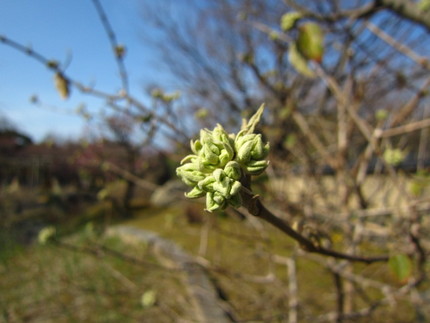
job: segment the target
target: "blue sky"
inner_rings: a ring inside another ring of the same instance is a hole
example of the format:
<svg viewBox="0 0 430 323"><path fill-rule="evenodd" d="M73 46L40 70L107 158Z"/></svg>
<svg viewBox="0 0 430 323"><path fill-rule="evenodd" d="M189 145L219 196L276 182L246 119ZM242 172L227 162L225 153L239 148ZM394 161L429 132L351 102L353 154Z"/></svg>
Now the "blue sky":
<svg viewBox="0 0 430 323"><path fill-rule="evenodd" d="M110 44L91 0L0 0L0 34L32 48L49 58L64 63L71 57L71 61L66 71L72 78L105 91L114 92L118 91L121 85L116 64L110 50ZM97 111L104 103L74 91L68 100L62 100L55 89L52 74L45 66L25 55L0 43L0 115L9 119L21 130L32 136L36 140L40 140L49 134L65 139L82 135L85 122L73 112L81 103L85 103L90 111ZM143 99L143 84L151 77L157 75L150 50L146 47L141 37L144 30L141 13L143 1L133 0L101 0L119 42L127 46L125 61L129 74L132 94ZM29 98L33 95L37 95L41 102L48 104L41 107L31 104Z"/></svg>

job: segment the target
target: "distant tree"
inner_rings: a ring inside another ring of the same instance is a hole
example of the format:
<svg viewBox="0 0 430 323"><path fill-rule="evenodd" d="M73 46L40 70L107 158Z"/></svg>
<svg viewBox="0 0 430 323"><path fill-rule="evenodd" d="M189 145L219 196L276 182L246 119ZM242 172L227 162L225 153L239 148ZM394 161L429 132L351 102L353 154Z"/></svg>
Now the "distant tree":
<svg viewBox="0 0 430 323"><path fill-rule="evenodd" d="M343 250L358 255L369 252L365 246L368 241L382 241L391 257L385 258L401 280L406 279L410 287L424 290L429 241L424 223L429 211L424 198L428 181L424 160L428 160L429 96L430 77L429 11L420 3L409 1L302 1L224 0L220 1L189 1L185 11L174 1L157 2L143 8L145 22L151 21L157 31L148 38L159 50L168 71L182 93L181 109L189 111L188 116L196 116L202 127L220 122L229 130L236 129L242 116L249 117L263 101L268 106L260 129L271 144L270 165L267 172L268 180L258 191L291 226L320 246L335 244L332 238L341 231ZM370 315L382 303L374 302L359 309L357 305L363 281L352 279L349 273L360 274L350 261L338 272L327 259L325 266L333 272L337 307L328 321L345 322L354 317ZM422 184L406 178L401 166L409 159L421 172L415 175ZM411 301L418 317L423 314L417 302ZM256 205L254 215L265 209ZM381 224L383 216L391 217L388 222ZM290 318L294 323L298 316Z"/></svg>
<svg viewBox="0 0 430 323"><path fill-rule="evenodd" d="M270 125L266 131L276 152L274 158L279 158L283 161L291 155L291 146L299 141L307 147L302 153L312 169L318 161L333 167L343 164L351 165L360 159L360 153L367 142L366 136L349 116L345 116L343 147L330 160L310 157L313 150L328 146L336 137L338 122L338 104L332 88L326 86L328 81L336 82L339 88L347 92L349 103L358 115L371 124L378 124L377 113L385 111L390 120L385 121L392 126L399 125L399 121L414 120L423 117L428 76L428 59L424 56L429 49L425 20L412 20L404 16L405 10L390 1L359 1L353 5L347 2L331 1L235 1L223 0L215 3L210 1L190 1L185 11L174 2L167 1L152 4L143 8L145 22L152 22L157 32L146 37L157 47L164 60L165 70L171 74L183 96L183 105L180 109L189 111L189 116L196 115L204 126L220 120L234 128L241 116L249 116L262 101L266 102L269 110L266 120ZM312 78L297 72L297 65L291 59L292 45L308 22L315 22L325 35L324 51L318 76L314 70ZM302 18L295 22L287 32L282 32L281 23L283 15L289 12L299 14ZM409 153L418 156L418 147L416 140L409 136L403 136L402 147L408 146ZM312 137L312 131L323 134L318 138ZM318 78L322 72L330 78ZM423 17L428 14L423 11L419 16Z"/></svg>

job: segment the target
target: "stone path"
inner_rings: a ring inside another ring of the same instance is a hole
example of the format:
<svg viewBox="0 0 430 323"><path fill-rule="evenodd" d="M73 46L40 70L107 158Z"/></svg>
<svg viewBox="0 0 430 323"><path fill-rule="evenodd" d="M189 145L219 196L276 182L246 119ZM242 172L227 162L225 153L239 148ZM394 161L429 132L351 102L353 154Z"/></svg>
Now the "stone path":
<svg viewBox="0 0 430 323"><path fill-rule="evenodd" d="M109 236L115 236L120 237L125 243L144 243L149 245L163 264L167 266L177 268L183 270L184 283L186 286L192 302L196 322L207 323L213 322L222 323L234 322L223 308L223 302L218 296L216 289L208 277L204 268L196 262L194 258L181 249L178 245L173 242L163 238L152 232L128 226L115 226L108 229L106 233Z"/></svg>

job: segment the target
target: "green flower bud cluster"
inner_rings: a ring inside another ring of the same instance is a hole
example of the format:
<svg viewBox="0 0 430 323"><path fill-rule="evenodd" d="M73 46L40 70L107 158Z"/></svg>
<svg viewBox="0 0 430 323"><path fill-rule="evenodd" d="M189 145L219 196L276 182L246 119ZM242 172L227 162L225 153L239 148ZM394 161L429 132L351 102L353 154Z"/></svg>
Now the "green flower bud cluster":
<svg viewBox="0 0 430 323"><path fill-rule="evenodd" d="M261 134L250 134L243 130L238 133L235 139L235 148L237 152L236 160L241 164L248 174L257 175L263 172L266 168L269 162L265 160L269 152L269 143L264 144L262 140Z"/></svg>
<svg viewBox="0 0 430 323"><path fill-rule="evenodd" d="M191 191L185 194L187 198L197 198L206 196L206 209L211 212L215 210L224 209L229 205L239 207L242 201L239 192L242 186L240 180L244 174L256 175L262 173L268 165L267 157L269 150L269 143L264 144L261 135L253 133L265 106L261 106L255 115L250 119L249 123L244 122L242 129L237 135L229 135L219 123L213 131L206 129L201 130L199 139L190 143L193 154L187 156L181 162L182 166L178 167L176 172L185 184L193 187Z"/></svg>

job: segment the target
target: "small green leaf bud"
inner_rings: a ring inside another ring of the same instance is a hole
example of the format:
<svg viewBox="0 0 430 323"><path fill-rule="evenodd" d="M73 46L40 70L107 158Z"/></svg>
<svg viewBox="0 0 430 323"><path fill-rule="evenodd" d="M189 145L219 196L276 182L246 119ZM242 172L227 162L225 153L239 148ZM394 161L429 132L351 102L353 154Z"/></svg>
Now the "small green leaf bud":
<svg viewBox="0 0 430 323"><path fill-rule="evenodd" d="M51 226L47 226L40 231L38 235L38 242L42 245L44 245L48 243L49 241L54 239L56 234L56 231L55 227Z"/></svg>
<svg viewBox="0 0 430 323"><path fill-rule="evenodd" d="M54 74L54 78L55 86L62 99L67 99L70 95L70 83L68 79L60 72L58 72Z"/></svg>
<svg viewBox="0 0 430 323"><path fill-rule="evenodd" d="M228 177L229 177L235 180L239 180L241 178L242 174L240 166L236 161L229 161L225 166L224 171Z"/></svg>
<svg viewBox="0 0 430 323"><path fill-rule="evenodd" d="M253 142L252 141L248 141L246 142L238 148L237 153L237 160L242 163L245 164L250 160L251 156L251 151L253 146Z"/></svg>
<svg viewBox="0 0 430 323"><path fill-rule="evenodd" d="M218 156L218 154L219 156L221 152L219 147L216 145L213 145L209 146L209 147L212 152L213 153Z"/></svg>
<svg viewBox="0 0 430 323"><path fill-rule="evenodd" d="M213 139L217 141L222 142L224 141L224 136L228 136L228 135L225 131L223 127L219 124L217 124L217 125L214 129L212 133L212 135Z"/></svg>
<svg viewBox="0 0 430 323"><path fill-rule="evenodd" d="M230 191L230 195L232 196L237 195L237 194L240 190L242 186L242 184L238 181L234 181L231 187Z"/></svg>
<svg viewBox="0 0 430 323"><path fill-rule="evenodd" d="M206 210L210 212L220 209L224 209L226 205L225 200L219 193L215 192L208 192L206 195Z"/></svg>
<svg viewBox="0 0 430 323"><path fill-rule="evenodd" d="M264 155L264 145L261 138L261 135L256 135L253 140L253 145L251 153L251 157L254 159L259 159L267 157L265 156Z"/></svg>
<svg viewBox="0 0 430 323"><path fill-rule="evenodd" d="M214 176L210 175L212 176L208 176L202 180L198 182L197 186L202 190L206 191L207 192L213 192L214 190L213 185L216 181L214 177Z"/></svg>
<svg viewBox="0 0 430 323"><path fill-rule="evenodd" d="M215 178L216 182L222 182L223 180L226 176L225 172L221 169L216 169L213 173L213 177Z"/></svg>
<svg viewBox="0 0 430 323"><path fill-rule="evenodd" d="M189 163L184 165L177 168L176 171L177 175L183 180L186 185L193 186L197 184L197 183L205 178L205 176L203 173L196 169L196 165L192 163Z"/></svg>
<svg viewBox="0 0 430 323"><path fill-rule="evenodd" d="M258 175L262 173L267 167L269 163L268 161L264 160L260 160L256 161L250 161L246 166L246 170L248 174L254 175Z"/></svg>
<svg viewBox="0 0 430 323"><path fill-rule="evenodd" d="M210 194L212 194L213 201L222 209L223 207L224 209L226 199L225 198L220 192L215 192Z"/></svg>
<svg viewBox="0 0 430 323"><path fill-rule="evenodd" d="M219 160L218 156L211 150L212 145L204 145L203 148L203 156L204 160L211 164L215 165L218 164Z"/></svg>
<svg viewBox="0 0 430 323"><path fill-rule="evenodd" d="M195 186L191 191L185 194L186 197L191 198L196 198L203 197L206 193L206 192L202 190L197 186Z"/></svg>
<svg viewBox="0 0 430 323"><path fill-rule="evenodd" d="M191 140L191 141L190 145L192 150L194 153L194 154L198 155L201 149L202 149L202 145L200 141L201 140L196 140L195 142Z"/></svg>
<svg viewBox="0 0 430 323"><path fill-rule="evenodd" d="M195 155L189 154L191 155L188 155L181 160L180 164L182 165L188 162L195 163L197 159L197 156Z"/></svg>
<svg viewBox="0 0 430 323"><path fill-rule="evenodd" d="M210 131L207 129L202 129L200 132L200 140L203 146L206 145L212 145L213 143L213 139L211 131Z"/></svg>
<svg viewBox="0 0 430 323"><path fill-rule="evenodd" d="M285 14L281 17L281 29L284 31L288 31L294 27L298 20L302 18L303 16L303 14L299 12L293 11L294 12L289 12Z"/></svg>

